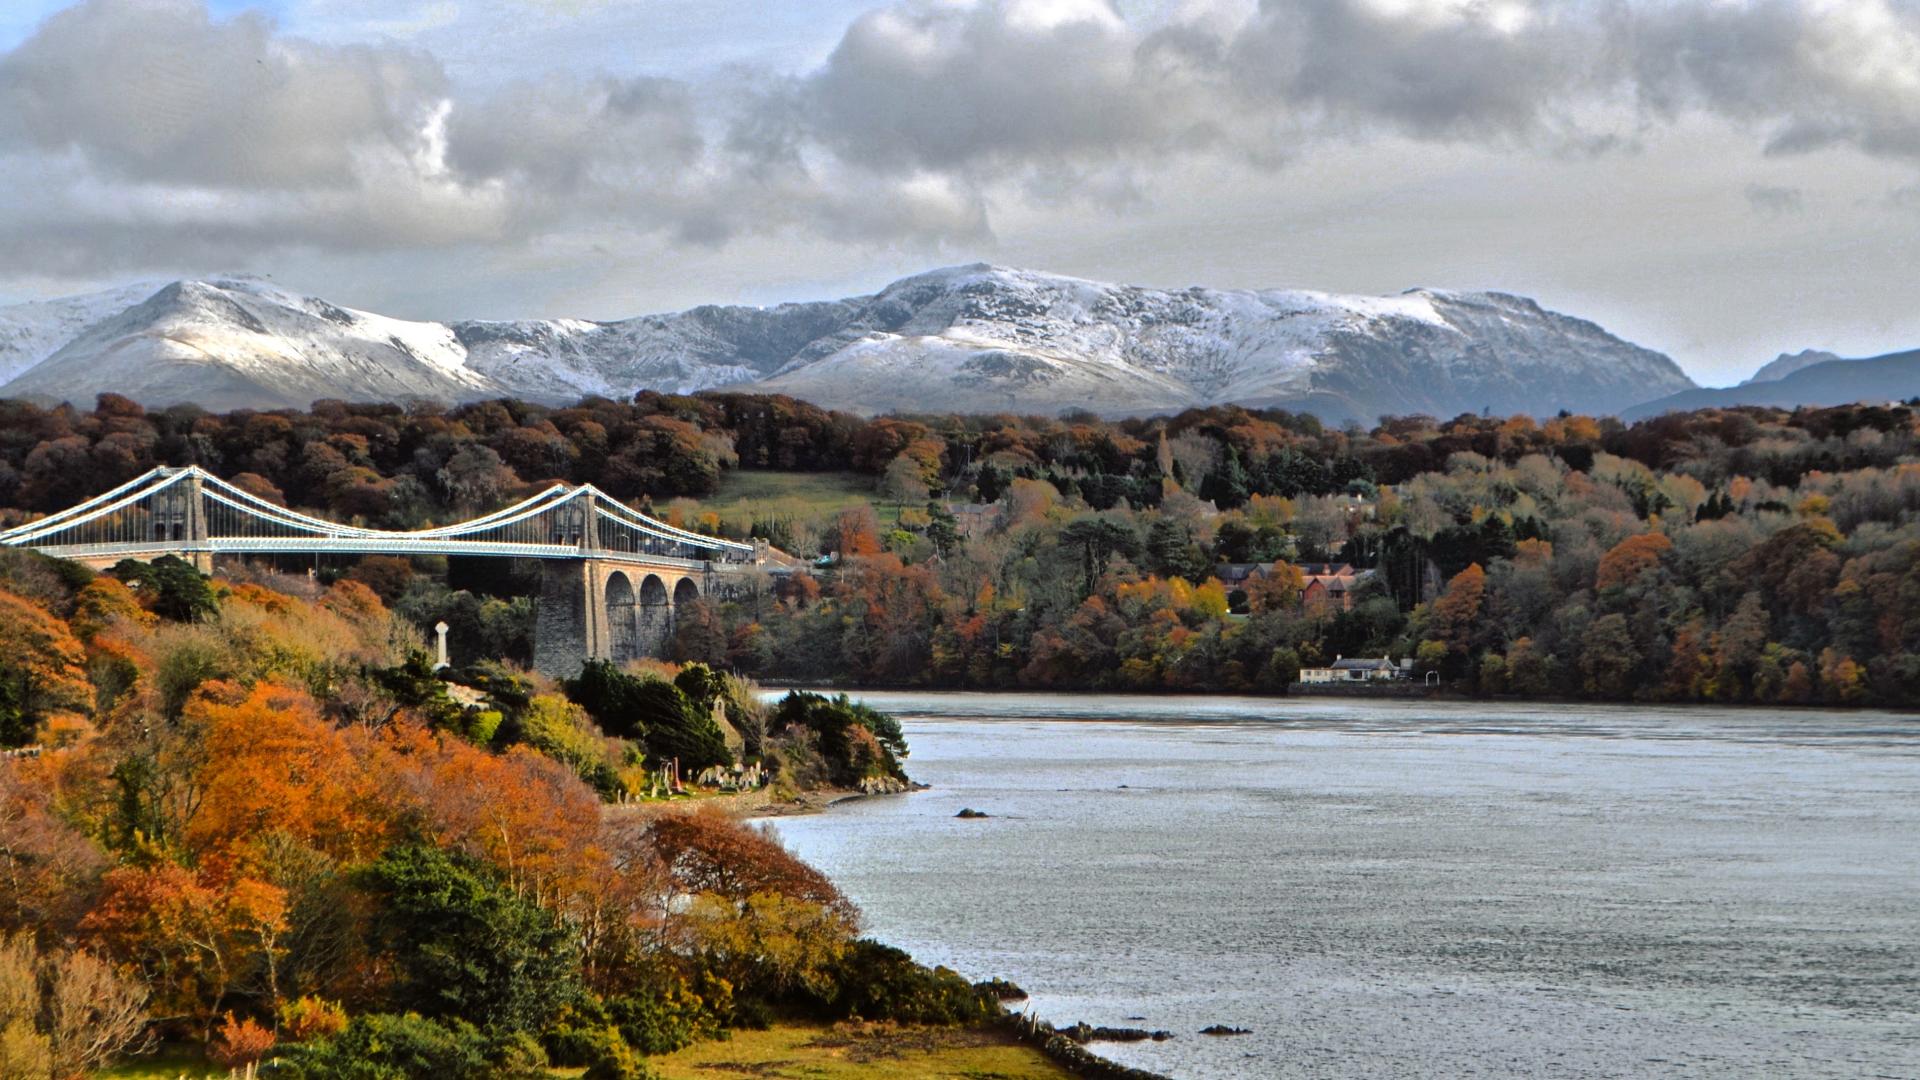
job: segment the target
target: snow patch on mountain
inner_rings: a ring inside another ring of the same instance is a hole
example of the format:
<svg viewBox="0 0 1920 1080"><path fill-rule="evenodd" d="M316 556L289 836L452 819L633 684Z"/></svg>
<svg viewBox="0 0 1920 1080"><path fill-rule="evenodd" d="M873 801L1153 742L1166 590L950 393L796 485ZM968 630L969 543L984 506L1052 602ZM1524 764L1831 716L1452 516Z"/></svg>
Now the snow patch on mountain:
<svg viewBox="0 0 1920 1080"><path fill-rule="evenodd" d="M434 323L389 319L245 279L176 283L86 329L0 390L0 394L84 398L107 388L159 403L189 399L214 407L305 404L314 398L462 400L499 395L566 403L591 394L623 399L644 388L679 393L723 387L786 393L831 407L860 411L977 411L1151 413L1222 402L1292 407L1335 420L1370 420L1383 413L1612 411L1693 385L1669 359L1515 295L1419 289L1388 297L1347 296L1301 290L1161 290L979 264L940 269L902 279L869 296L761 308L713 306L610 322L571 319Z"/></svg>
<svg viewBox="0 0 1920 1080"><path fill-rule="evenodd" d="M7 396L86 400L108 390L156 405L190 402L210 408L305 406L318 399L334 397L352 400L469 399L503 392L497 383L465 367L465 353L450 329L440 324L411 322L344 308L252 279L172 282L136 305L92 324L60 349L1 388Z"/></svg>
<svg viewBox="0 0 1920 1080"><path fill-rule="evenodd" d="M0 385L44 360L91 325L138 303L160 287L158 283L140 282L104 291L41 301L34 301L0 307Z"/></svg>

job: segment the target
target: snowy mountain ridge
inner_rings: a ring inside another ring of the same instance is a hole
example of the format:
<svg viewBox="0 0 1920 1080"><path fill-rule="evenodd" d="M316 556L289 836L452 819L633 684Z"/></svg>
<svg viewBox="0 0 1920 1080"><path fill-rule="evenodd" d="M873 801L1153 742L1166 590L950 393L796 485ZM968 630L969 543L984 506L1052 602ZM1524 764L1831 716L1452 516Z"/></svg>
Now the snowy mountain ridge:
<svg viewBox="0 0 1920 1080"><path fill-rule="evenodd" d="M210 408L304 406L316 398L469 400L497 395L566 403L588 394L623 398L643 388L685 393L720 387L787 393L825 406L862 412L935 411L1152 413L1223 402L1292 407L1335 420L1371 420L1383 413L1611 411L1694 386L1667 357L1617 339L1594 325L1506 294L1419 289L1388 297L1347 296L1300 290L1158 290L978 264L911 275L869 296L759 308L711 305L611 322L572 319L436 322L407 321L342 307L249 278L173 283L137 297L132 289L0 310L0 350L9 326L31 326L0 351L0 396L82 399L108 389L154 404L192 401Z"/></svg>

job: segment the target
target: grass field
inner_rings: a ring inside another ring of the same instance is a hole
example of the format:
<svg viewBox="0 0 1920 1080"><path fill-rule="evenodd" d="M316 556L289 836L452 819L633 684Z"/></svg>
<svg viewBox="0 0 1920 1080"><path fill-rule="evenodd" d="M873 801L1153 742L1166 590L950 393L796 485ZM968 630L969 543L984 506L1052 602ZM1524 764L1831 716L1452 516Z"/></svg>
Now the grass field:
<svg viewBox="0 0 1920 1080"><path fill-rule="evenodd" d="M892 525L898 518L898 507L878 501L872 477L853 472L821 473L738 470L725 474L716 494L700 500L678 500L721 515L723 520L781 514L798 520L825 519L843 509L863 504L872 504L884 525Z"/></svg>
<svg viewBox="0 0 1920 1080"><path fill-rule="evenodd" d="M907 1077L935 1080L1065 1080L1070 1075L1036 1051L995 1030L904 1027L844 1024L831 1027L779 1025L765 1031L736 1031L728 1041L702 1043L647 1063L665 1080L878 1080Z"/></svg>
<svg viewBox="0 0 1920 1080"><path fill-rule="evenodd" d="M161 1049L157 1054L131 1060L92 1075L103 1080L178 1080L182 1077L197 1080L227 1077L227 1070L209 1063L196 1051L185 1048L168 1046Z"/></svg>
<svg viewBox="0 0 1920 1080"><path fill-rule="evenodd" d="M735 1031L728 1040L701 1043L671 1055L648 1059L648 1066L664 1080L884 1080L906 1076L928 1080L1067 1080L1071 1076L1033 1049L1014 1041L998 1030L904 1027L882 1024L782 1025L763 1031ZM190 1050L169 1047L158 1054L97 1073L104 1080L213 1080L226 1077L226 1071L206 1063ZM554 1078L577 1077L582 1070L554 1070Z"/></svg>

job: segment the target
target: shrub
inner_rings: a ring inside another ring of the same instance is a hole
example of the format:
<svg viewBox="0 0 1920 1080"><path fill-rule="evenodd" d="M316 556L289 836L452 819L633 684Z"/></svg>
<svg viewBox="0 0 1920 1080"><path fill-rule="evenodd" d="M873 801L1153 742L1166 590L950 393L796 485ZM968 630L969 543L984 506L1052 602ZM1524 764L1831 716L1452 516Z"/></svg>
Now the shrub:
<svg viewBox="0 0 1920 1080"><path fill-rule="evenodd" d="M860 939L844 952L833 972L833 990L818 999L831 1017L929 1024L966 1024L992 1019L1000 1010L992 990L976 989L956 973L944 968L928 969L900 950L869 939Z"/></svg>
<svg viewBox="0 0 1920 1080"><path fill-rule="evenodd" d="M591 661L584 667L580 678L566 682L567 695L591 714L602 730L613 736L638 738L645 743L649 760L656 765L677 758L684 774L692 775L711 766L731 764L733 759L720 727L713 721L710 707L704 708L679 687L658 677L629 675L605 661ZM697 679L689 682L704 689L705 681Z"/></svg>
<svg viewBox="0 0 1920 1080"><path fill-rule="evenodd" d="M722 1027L733 1007L731 984L720 978L706 978L701 992L676 971L667 968L656 975L649 986L607 999L606 1006L626 1043L646 1056L671 1053L698 1041L723 1037Z"/></svg>
<svg viewBox="0 0 1920 1080"><path fill-rule="evenodd" d="M803 691L793 691L780 701L768 726L775 731L797 726L817 735L819 753L826 759L834 784L853 788L866 778L883 776L903 780L906 776L897 759L906 754L905 738L896 718L852 701L842 694L834 698Z"/></svg>
<svg viewBox="0 0 1920 1080"><path fill-rule="evenodd" d="M345 1030L334 1037L288 1047L262 1070L262 1075L282 1080L411 1080L428 1076L440 1080L483 1080L492 1071L486 1055L487 1043L476 1028L461 1019L436 1021L411 1013L403 1015L371 1014L354 1017Z"/></svg>
<svg viewBox="0 0 1920 1080"><path fill-rule="evenodd" d="M348 1022L347 1014L339 1004L309 995L283 1003L280 1008L280 1032L289 1041L300 1042L331 1037L344 1030Z"/></svg>
<svg viewBox="0 0 1920 1080"><path fill-rule="evenodd" d="M580 1068L586 1066L602 1053L602 1045L609 1039L618 1040L620 1036L604 1000L595 994L583 993L562 1008L539 1038L551 1065L560 1068Z"/></svg>
<svg viewBox="0 0 1920 1080"><path fill-rule="evenodd" d="M486 1054L490 1067L488 1072L489 1080L546 1080L550 1076L548 1055L539 1041L528 1033L516 1032L497 1039L489 1046Z"/></svg>
<svg viewBox="0 0 1920 1080"><path fill-rule="evenodd" d="M484 1017L495 1032L540 1031L578 992L579 962L572 938L552 914L513 893L472 860L430 847L413 845L393 848L361 874L362 883L383 902L375 928L375 940L392 956L397 975L394 1000L430 1016Z"/></svg>
<svg viewBox="0 0 1920 1080"><path fill-rule="evenodd" d="M208 580L190 564L172 555L167 555L147 563L129 559L123 560L112 568L113 575L134 588L154 613L172 622L193 622L216 612L217 604Z"/></svg>
<svg viewBox="0 0 1920 1080"><path fill-rule="evenodd" d="M600 1053L588 1063L581 1080L653 1080L654 1076L635 1051L617 1038L602 1044Z"/></svg>
<svg viewBox="0 0 1920 1080"><path fill-rule="evenodd" d="M256 1064L265 1057L277 1042L274 1032L250 1018L237 1018L233 1012L228 1011L209 1048L209 1055L217 1063L231 1069L243 1069Z"/></svg>

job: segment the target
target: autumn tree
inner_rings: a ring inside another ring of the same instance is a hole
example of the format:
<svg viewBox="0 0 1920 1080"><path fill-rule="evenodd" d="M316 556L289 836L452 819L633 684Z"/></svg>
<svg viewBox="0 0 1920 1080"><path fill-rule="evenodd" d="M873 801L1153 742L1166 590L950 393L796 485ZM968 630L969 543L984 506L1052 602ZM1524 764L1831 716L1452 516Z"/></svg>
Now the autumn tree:
<svg viewBox="0 0 1920 1080"><path fill-rule="evenodd" d="M154 990L154 1010L160 1015L186 1018L199 1038L205 1039L230 994L245 991L272 1005L278 937L285 928L285 892L256 880L241 879L212 884L169 862L146 867L121 867L106 874L101 901L80 924L115 958L134 967Z"/></svg>
<svg viewBox="0 0 1920 1080"><path fill-rule="evenodd" d="M769 829L749 827L718 811L700 811L659 816L646 830L647 841L680 890L689 894L710 894L741 903L758 894L771 894L826 907L852 919L856 909L824 874L792 855Z"/></svg>
<svg viewBox="0 0 1920 1080"><path fill-rule="evenodd" d="M1292 610L1299 606L1305 583L1304 577L1298 567L1289 563L1279 562L1248 578L1245 587L1250 608L1257 613L1268 613Z"/></svg>
<svg viewBox="0 0 1920 1080"><path fill-rule="evenodd" d="M0 591L0 745L19 746L31 742L39 725L53 713L87 711L93 692L85 671L85 649L64 623L45 609L10 592Z"/></svg>
<svg viewBox="0 0 1920 1080"><path fill-rule="evenodd" d="M1611 548L1600 561L1596 572L1595 589L1599 591L1624 587L1637 581L1644 574L1660 565L1661 558L1674 547L1671 540L1662 533L1643 533L1628 537Z"/></svg>

